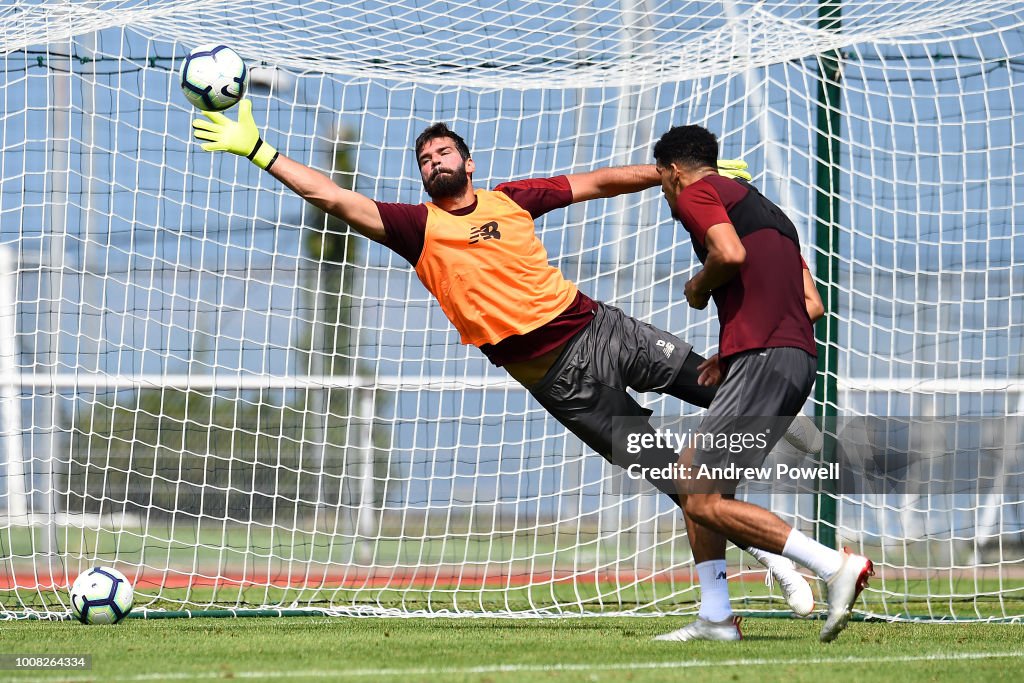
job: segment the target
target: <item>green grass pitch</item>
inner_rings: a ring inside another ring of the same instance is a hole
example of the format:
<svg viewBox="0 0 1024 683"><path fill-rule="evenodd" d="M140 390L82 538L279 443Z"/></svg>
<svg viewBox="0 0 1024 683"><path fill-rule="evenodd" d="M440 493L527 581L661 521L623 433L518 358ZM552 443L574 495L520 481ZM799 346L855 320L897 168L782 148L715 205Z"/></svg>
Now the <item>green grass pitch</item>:
<svg viewBox="0 0 1024 683"><path fill-rule="evenodd" d="M748 680L827 681L1019 681L1024 671L1024 628L1015 624L960 624L852 623L836 642L824 646L816 640L821 621L747 618L744 624L745 640L737 643L667 643L651 641L653 636L686 623L685 617L530 619L403 619L291 617L280 618L128 620L116 626L85 626L72 622L21 621L0 623L0 654L91 654L91 671L0 671L0 680L73 681L297 680L302 681L465 681L503 683L517 681L678 681L693 677L703 682Z"/></svg>

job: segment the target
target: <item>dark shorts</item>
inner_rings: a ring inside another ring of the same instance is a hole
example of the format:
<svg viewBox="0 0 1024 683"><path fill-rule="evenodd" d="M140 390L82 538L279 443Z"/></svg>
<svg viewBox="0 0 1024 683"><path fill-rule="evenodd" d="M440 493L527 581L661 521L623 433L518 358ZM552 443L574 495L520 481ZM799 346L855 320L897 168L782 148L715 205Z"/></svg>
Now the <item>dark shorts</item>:
<svg viewBox="0 0 1024 683"><path fill-rule="evenodd" d="M645 426L652 412L638 404L627 391L666 393L699 407L709 407L715 395L715 388L698 386L696 366L705 359L692 352L692 346L671 334L630 317L617 308L599 302L594 321L573 337L544 377L530 392L551 415L592 449L616 465L626 467L640 458L622 458L622 444L616 446L613 426L618 418L641 418ZM672 451L645 454L644 459L656 462L674 462L679 455ZM659 488L671 494L672 490L663 483Z"/></svg>
<svg viewBox="0 0 1024 683"><path fill-rule="evenodd" d="M726 376L699 427L700 434L713 438L696 447L693 465L753 467L760 466L779 440L786 432L793 419L801 410L810 393L817 371L817 359L802 349L783 347L748 351L729 358Z"/></svg>

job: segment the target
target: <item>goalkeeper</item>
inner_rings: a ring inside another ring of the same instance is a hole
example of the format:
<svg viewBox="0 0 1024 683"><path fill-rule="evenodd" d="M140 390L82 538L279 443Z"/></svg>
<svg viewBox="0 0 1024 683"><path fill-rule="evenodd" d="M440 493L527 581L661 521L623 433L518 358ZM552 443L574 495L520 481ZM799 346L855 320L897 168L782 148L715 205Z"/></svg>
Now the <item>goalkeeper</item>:
<svg viewBox="0 0 1024 683"><path fill-rule="evenodd" d="M473 345L525 387L550 414L602 456L620 466L628 466L613 447L613 417L638 417L645 426L652 412L640 406L625 390L662 392L706 409L715 395L717 364L698 355L686 342L583 294L548 262L545 250L535 232L534 220L548 212L578 202L645 190L660 185L660 176L654 164L604 168L581 174L505 182L490 190L475 190L471 179L476 167L465 140L440 122L429 127L417 138L414 150L423 186L432 201L416 205L380 202L336 185L328 176L283 155L260 138L249 99L241 101L237 122L220 113L208 112L193 122L194 133L206 151L227 151L247 158L316 207L345 221L359 233L394 250L413 265L417 274L460 334L462 343ZM804 616L814 608L810 586L787 559L754 549L748 549L779 583L793 611ZM794 422L786 439L805 452L820 449L820 432L806 419ZM638 456L647 469L677 462L678 454L668 448ZM820 316L820 300L806 270L809 316ZM679 504L671 481L651 481ZM743 162L722 162L732 166L724 171L748 177Z"/></svg>

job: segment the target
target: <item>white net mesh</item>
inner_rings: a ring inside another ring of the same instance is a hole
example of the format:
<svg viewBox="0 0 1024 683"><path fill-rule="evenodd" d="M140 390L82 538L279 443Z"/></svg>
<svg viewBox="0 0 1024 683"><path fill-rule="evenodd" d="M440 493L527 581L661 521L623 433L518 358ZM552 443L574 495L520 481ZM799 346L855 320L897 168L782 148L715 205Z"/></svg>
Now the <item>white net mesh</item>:
<svg viewBox="0 0 1024 683"><path fill-rule="evenodd" d="M324 219L244 159L202 152L191 140L192 115L175 81L179 61L194 44L226 41L254 66L254 111L266 138L285 153L378 200L418 203L424 196L409 147L423 126L444 120L471 142L479 186L650 160L653 141L674 123L701 123L720 134L724 156L746 158L761 189L788 210L801 233L805 256L829 295L818 336L829 345L813 411L856 415L999 416L1024 414L1024 236L1024 116L1024 20L1014 2L857 2L822 24L816 2L466 3L426 2L291 3L206 1L21 3L0 11L2 183L0 234L0 378L0 587L4 614L64 613L67 598L57 590L91 563L114 563L135 579L139 603L150 608L318 608L340 613L529 615L693 611L692 560L678 513L670 503L638 491L565 431L477 351L464 346L402 258L357 236L324 234ZM873 557L880 572L861 609L891 617L1008 618L1024 616L1024 474L1015 422L985 436L1001 488L841 496L823 519L814 497L758 496L809 533L819 525ZM659 193L651 192L554 211L537 223L552 262L587 293L710 350L718 342L714 315L687 309L681 289L696 263L683 230L671 223ZM783 611L783 604L739 580L732 591L748 608ZM823 114L820 73L833 58L842 74ZM642 396L658 415L695 413L673 399ZM903 450L945 452L934 436ZM731 557L739 579L761 577Z"/></svg>

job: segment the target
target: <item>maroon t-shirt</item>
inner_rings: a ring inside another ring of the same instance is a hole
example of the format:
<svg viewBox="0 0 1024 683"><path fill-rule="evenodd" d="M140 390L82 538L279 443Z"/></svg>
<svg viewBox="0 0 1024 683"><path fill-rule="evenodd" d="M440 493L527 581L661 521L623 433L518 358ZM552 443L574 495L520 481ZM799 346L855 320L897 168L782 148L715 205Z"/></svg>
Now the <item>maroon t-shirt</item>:
<svg viewBox="0 0 1024 683"><path fill-rule="evenodd" d="M736 276L712 292L720 320L719 354L723 358L748 350L777 347L796 347L816 356L816 349L811 322L806 310L803 285L803 261L800 255L798 233L789 218L750 184L713 174L686 187L677 198L678 214L690 235L695 251L703 264L707 256L705 241L707 231L716 224L729 223L733 225L746 251L747 257Z"/></svg>
<svg viewBox="0 0 1024 683"><path fill-rule="evenodd" d="M579 291L573 302L553 320L530 332L505 338L496 344L485 344L479 348L495 366L534 359L550 351L566 342L593 319L597 303ZM381 215L386 237L383 243L415 266L423 250L427 216L426 204L412 205L408 204L375 202ZM565 207L572 203L572 192L566 176L551 177L501 183L494 190L503 192L535 219L552 210ZM475 203L452 213L461 216L470 215L478 207Z"/></svg>

